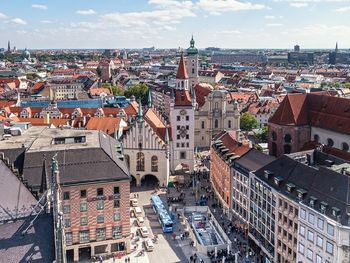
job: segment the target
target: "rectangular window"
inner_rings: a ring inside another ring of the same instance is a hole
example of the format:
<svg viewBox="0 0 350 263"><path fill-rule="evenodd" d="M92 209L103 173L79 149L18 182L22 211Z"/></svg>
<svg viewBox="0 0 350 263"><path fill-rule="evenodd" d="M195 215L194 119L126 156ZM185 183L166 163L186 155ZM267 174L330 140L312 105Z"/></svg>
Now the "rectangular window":
<svg viewBox="0 0 350 263"><path fill-rule="evenodd" d="M97 196L103 196L103 188L97 188Z"/></svg>
<svg viewBox="0 0 350 263"><path fill-rule="evenodd" d="M322 263L322 257L318 255L316 255L316 263Z"/></svg>
<svg viewBox="0 0 350 263"><path fill-rule="evenodd" d="M116 226L112 228L112 235L113 239L117 239L122 237L122 226Z"/></svg>
<svg viewBox="0 0 350 263"><path fill-rule="evenodd" d="M186 139L189 139L189 134L186 134Z"/></svg>
<svg viewBox="0 0 350 263"><path fill-rule="evenodd" d="M120 206L120 200L114 200L113 207L115 208L119 208Z"/></svg>
<svg viewBox="0 0 350 263"><path fill-rule="evenodd" d="M180 143L178 143L176 145L178 149L180 147Z"/></svg>
<svg viewBox="0 0 350 263"><path fill-rule="evenodd" d="M97 223L100 223L98 224L103 223L104 223L104 215L98 215L96 218Z"/></svg>
<svg viewBox="0 0 350 263"><path fill-rule="evenodd" d="M103 210L104 208L104 201L103 200L99 200L98 202L97 200L96 206L97 210Z"/></svg>
<svg viewBox="0 0 350 263"><path fill-rule="evenodd" d="M326 252L332 255L333 255L333 244L327 241L326 244Z"/></svg>
<svg viewBox="0 0 350 263"><path fill-rule="evenodd" d="M317 221L317 225L319 229L323 230L324 228L324 220L320 218L318 218Z"/></svg>
<svg viewBox="0 0 350 263"><path fill-rule="evenodd" d="M68 245L72 245L73 238L72 233L67 233L65 234L66 240L66 244Z"/></svg>
<svg viewBox="0 0 350 263"><path fill-rule="evenodd" d="M114 189L113 193L114 191L114 194L119 194L120 192L120 191L119 187L114 187L113 191Z"/></svg>
<svg viewBox="0 0 350 263"><path fill-rule="evenodd" d="M63 199L65 200L69 200L70 198L70 192L67 191L63 193Z"/></svg>
<svg viewBox="0 0 350 263"><path fill-rule="evenodd" d="M318 247L323 248L323 238L319 236L317 236L316 244Z"/></svg>
<svg viewBox="0 0 350 263"><path fill-rule="evenodd" d="M307 258L311 260L313 260L313 251L309 249L307 249Z"/></svg>
<svg viewBox="0 0 350 263"><path fill-rule="evenodd" d="M181 147L184 148L185 147L185 143L181 143Z"/></svg>
<svg viewBox="0 0 350 263"><path fill-rule="evenodd" d="M66 227L70 227L71 225L71 220L69 219L64 219L64 226Z"/></svg>
<svg viewBox="0 0 350 263"><path fill-rule="evenodd" d="M80 243L86 243L90 241L89 236L89 230L84 230L86 231L80 231L79 234Z"/></svg>
<svg viewBox="0 0 350 263"><path fill-rule="evenodd" d="M189 147L189 143L187 141L186 145L187 149Z"/></svg>
<svg viewBox="0 0 350 263"><path fill-rule="evenodd" d="M300 216L302 219L306 219L306 210L305 210L301 208L300 211Z"/></svg>
<svg viewBox="0 0 350 263"><path fill-rule="evenodd" d="M180 121L181 117L179 116L177 116L177 121Z"/></svg>
<svg viewBox="0 0 350 263"><path fill-rule="evenodd" d="M81 203L80 206L80 211L82 212L86 212L87 210L87 203Z"/></svg>
<svg viewBox="0 0 350 263"><path fill-rule="evenodd" d="M180 140L180 135L177 135L177 140Z"/></svg>
<svg viewBox="0 0 350 263"><path fill-rule="evenodd" d="M70 205L64 205L63 208L63 213L66 214L70 213Z"/></svg>
<svg viewBox="0 0 350 263"><path fill-rule="evenodd" d="M85 189L83 190L81 190L80 193L80 197L82 198L86 198L87 197L87 193Z"/></svg>
<svg viewBox="0 0 350 263"><path fill-rule="evenodd" d="M186 121L189 121L189 116L186 116Z"/></svg>
<svg viewBox="0 0 350 263"><path fill-rule="evenodd" d="M180 130L180 126L178 124L177 126L177 130Z"/></svg>
<svg viewBox="0 0 350 263"><path fill-rule="evenodd" d="M86 217L81 217L80 220L80 225L83 226L87 225L88 223L88 218Z"/></svg>
<svg viewBox="0 0 350 263"><path fill-rule="evenodd" d="M332 236L334 236L334 226L328 223L327 224L327 233Z"/></svg>
<svg viewBox="0 0 350 263"><path fill-rule="evenodd" d="M314 224L315 222L315 218L314 214L309 213L308 221L309 223Z"/></svg>
<svg viewBox="0 0 350 263"><path fill-rule="evenodd" d="M314 242L314 233L312 231L308 230L308 240L312 242Z"/></svg>
<svg viewBox="0 0 350 263"><path fill-rule="evenodd" d="M115 222L116 221L120 221L120 213L115 213L113 218Z"/></svg>
<svg viewBox="0 0 350 263"><path fill-rule="evenodd" d="M305 227L304 226L300 226L299 233L301 236L305 237Z"/></svg>
<svg viewBox="0 0 350 263"><path fill-rule="evenodd" d="M180 152L180 159L186 159L186 152Z"/></svg>
<svg viewBox="0 0 350 263"><path fill-rule="evenodd" d="M189 125L186 125L186 130L189 130Z"/></svg>
<svg viewBox="0 0 350 263"><path fill-rule="evenodd" d="M98 241L105 240L106 236L106 229L104 228L100 228L96 229L96 240Z"/></svg>
<svg viewBox="0 0 350 263"><path fill-rule="evenodd" d="M299 246L298 251L300 252L298 253L304 254L304 245L300 243Z"/></svg>

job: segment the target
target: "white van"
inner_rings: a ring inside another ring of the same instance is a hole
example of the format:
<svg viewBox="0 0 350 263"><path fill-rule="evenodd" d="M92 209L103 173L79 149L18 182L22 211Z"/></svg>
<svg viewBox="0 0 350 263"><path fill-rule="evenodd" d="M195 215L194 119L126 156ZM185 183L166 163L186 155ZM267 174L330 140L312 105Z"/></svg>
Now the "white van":
<svg viewBox="0 0 350 263"><path fill-rule="evenodd" d="M149 252L154 250L154 245L152 241L153 240L147 239L144 241L144 245L146 250L147 251Z"/></svg>
<svg viewBox="0 0 350 263"><path fill-rule="evenodd" d="M139 227L143 226L144 224L144 218L142 216L138 216L140 217L137 217L136 222Z"/></svg>
<svg viewBox="0 0 350 263"><path fill-rule="evenodd" d="M136 207L138 204L138 200L135 198L131 199L130 200L130 204L132 207Z"/></svg>
<svg viewBox="0 0 350 263"><path fill-rule="evenodd" d="M142 216L142 209L139 207L134 207L134 209L136 217Z"/></svg>

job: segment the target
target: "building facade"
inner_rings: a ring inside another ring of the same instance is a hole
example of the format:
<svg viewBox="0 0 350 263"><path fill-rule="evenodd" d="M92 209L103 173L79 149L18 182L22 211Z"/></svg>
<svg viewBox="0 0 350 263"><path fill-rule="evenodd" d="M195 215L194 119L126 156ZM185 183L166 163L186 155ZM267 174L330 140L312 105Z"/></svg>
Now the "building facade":
<svg viewBox="0 0 350 263"><path fill-rule="evenodd" d="M174 174L176 170L186 167L192 172L194 168L194 143L195 113L196 101L195 94L191 93L189 87L189 81L184 58L182 53L176 77L176 86L172 92L172 97L170 105L170 120L172 140L170 156L171 160L171 164L170 169Z"/></svg>

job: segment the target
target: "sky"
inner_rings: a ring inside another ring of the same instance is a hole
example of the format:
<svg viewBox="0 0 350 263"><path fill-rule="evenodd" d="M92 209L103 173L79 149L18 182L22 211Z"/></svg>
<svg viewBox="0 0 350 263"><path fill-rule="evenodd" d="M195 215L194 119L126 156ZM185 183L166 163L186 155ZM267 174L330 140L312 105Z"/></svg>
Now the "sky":
<svg viewBox="0 0 350 263"><path fill-rule="evenodd" d="M199 49L211 46L225 48L291 48L297 43L303 48L334 48L337 41L340 48L350 48L350 0L166 0L15 0L0 0L0 47L7 47L8 40L19 49L66 48L139 48L146 47L167 48L188 47L192 33Z"/></svg>

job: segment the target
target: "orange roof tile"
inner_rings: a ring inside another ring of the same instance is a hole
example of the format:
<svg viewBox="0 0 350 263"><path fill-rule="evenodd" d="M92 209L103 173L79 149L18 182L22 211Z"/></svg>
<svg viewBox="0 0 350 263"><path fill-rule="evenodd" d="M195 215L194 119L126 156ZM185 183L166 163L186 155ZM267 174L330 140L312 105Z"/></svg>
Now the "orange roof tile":
<svg viewBox="0 0 350 263"><path fill-rule="evenodd" d="M86 126L86 129L91 130L99 130L104 132L110 135L113 135L115 131L115 129L119 129L122 118L108 117L100 117L102 118L97 117L93 117L89 119Z"/></svg>

